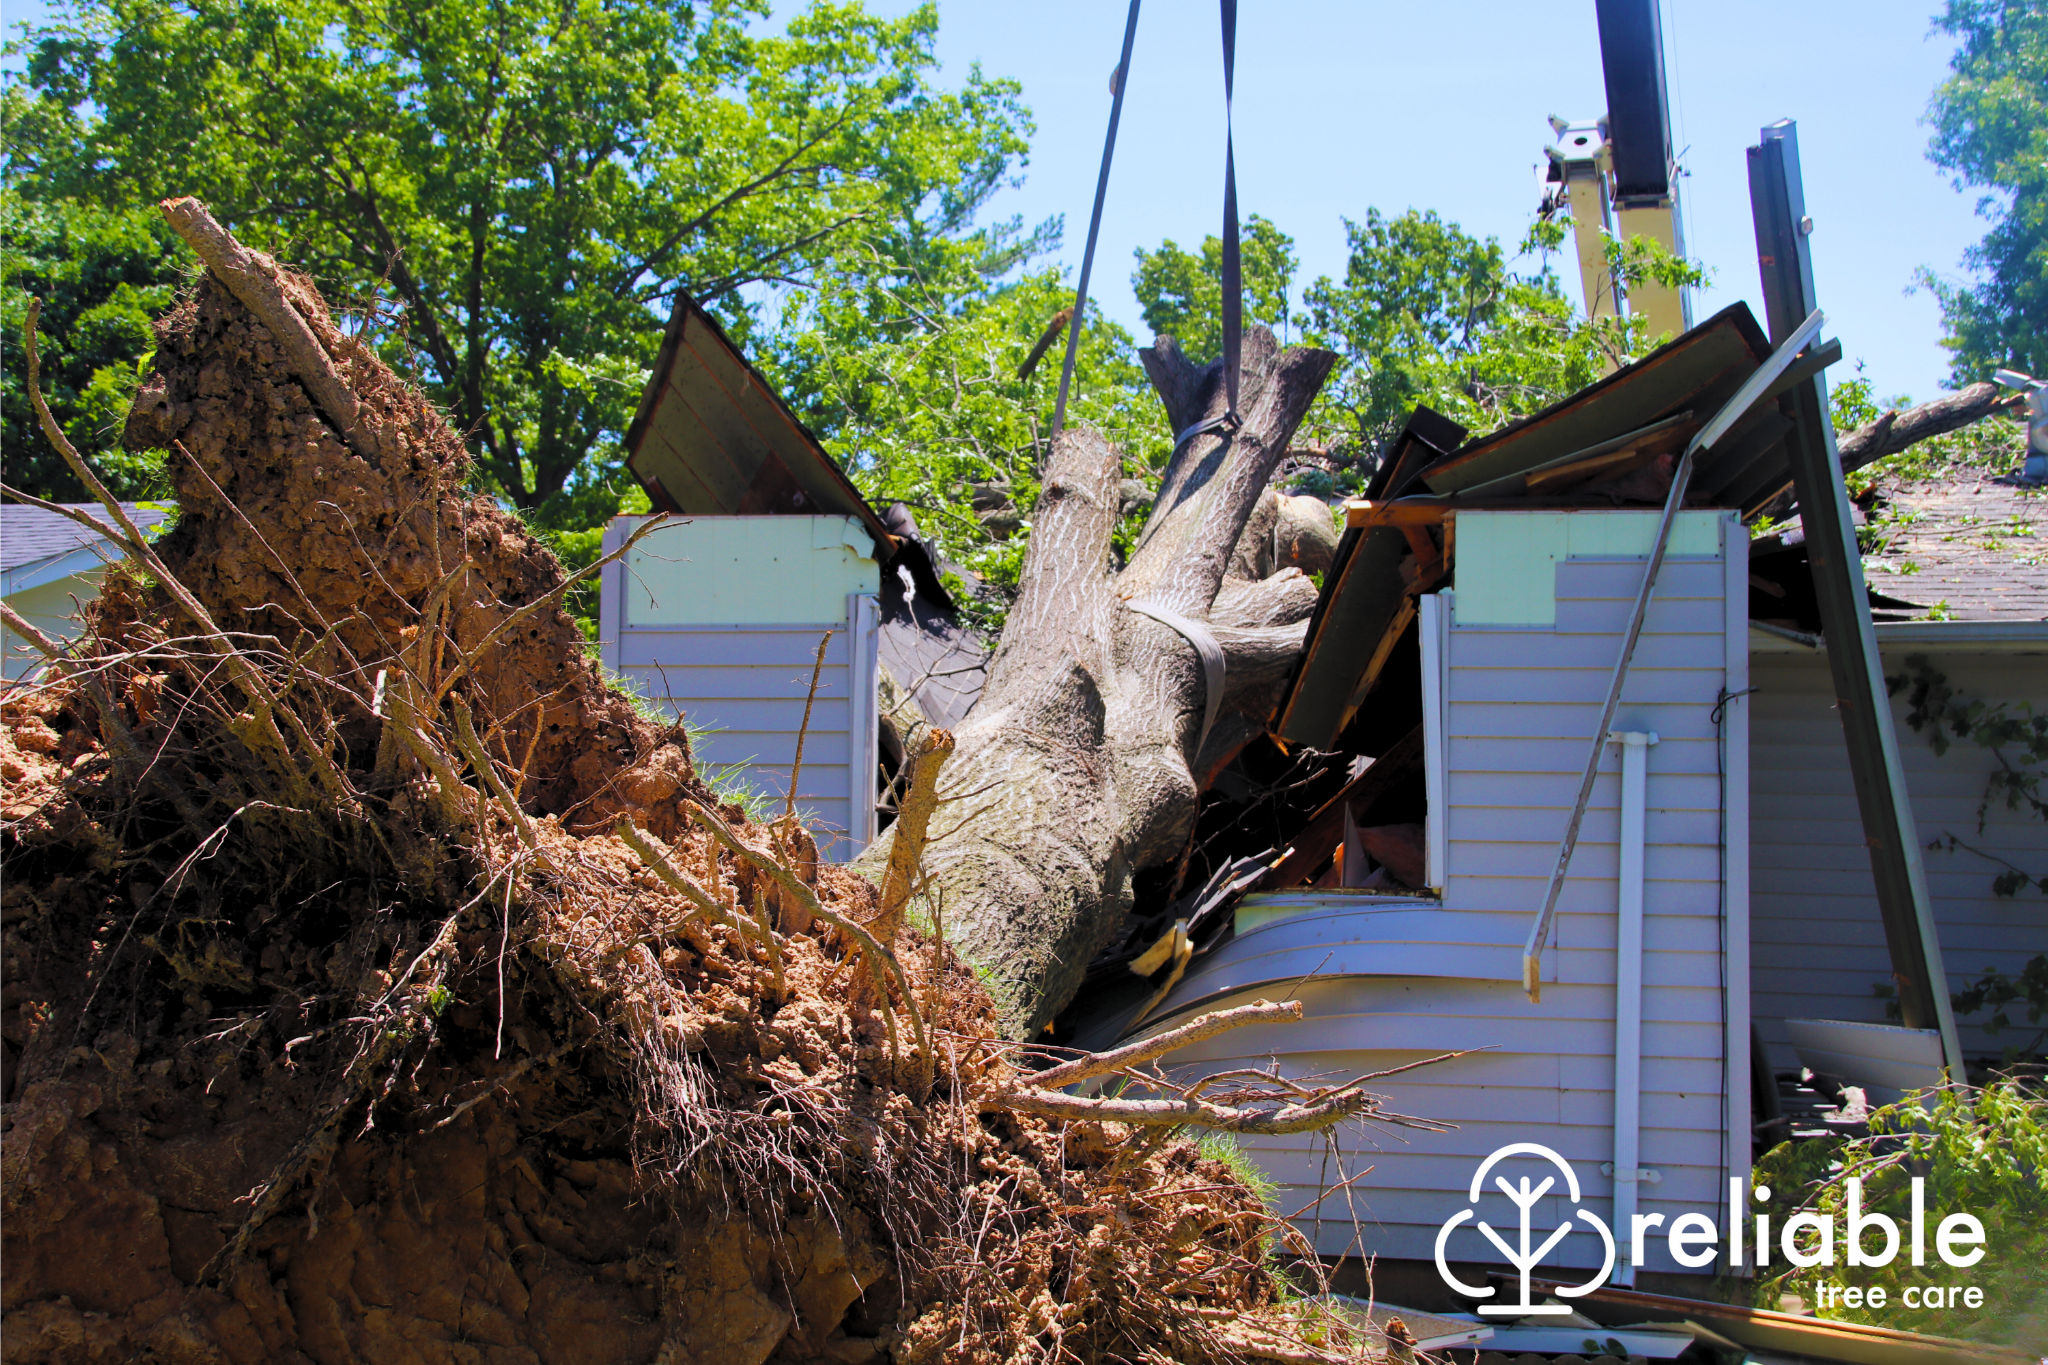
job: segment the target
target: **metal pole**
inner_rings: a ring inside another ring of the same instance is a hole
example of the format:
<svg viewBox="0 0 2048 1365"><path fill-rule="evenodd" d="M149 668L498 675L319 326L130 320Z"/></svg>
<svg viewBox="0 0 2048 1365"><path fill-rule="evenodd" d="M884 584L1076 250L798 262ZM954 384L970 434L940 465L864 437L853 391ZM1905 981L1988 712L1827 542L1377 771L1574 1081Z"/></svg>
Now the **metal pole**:
<svg viewBox="0 0 2048 1365"><path fill-rule="evenodd" d="M1951 1080L1965 1080L1962 1056L1873 626L1849 502L1835 442L1824 375L1817 374L1781 400L1795 425L1785 438L1834 687L1904 1024L1909 1028L1938 1029ZM1810 249L1811 219L1806 216L1794 121L1784 120L1761 129L1760 145L1747 149L1752 205L1768 321L1774 339L1783 337L1816 308Z"/></svg>

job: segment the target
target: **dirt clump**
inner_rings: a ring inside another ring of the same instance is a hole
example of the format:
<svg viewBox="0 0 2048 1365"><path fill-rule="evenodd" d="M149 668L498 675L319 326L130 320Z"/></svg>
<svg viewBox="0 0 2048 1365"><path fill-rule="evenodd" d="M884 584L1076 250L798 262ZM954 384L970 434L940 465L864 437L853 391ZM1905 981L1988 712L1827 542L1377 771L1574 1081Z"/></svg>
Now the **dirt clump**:
<svg viewBox="0 0 2048 1365"><path fill-rule="evenodd" d="M278 271L284 293L334 355L361 402L378 415L372 460L352 449L316 409L262 324L211 274L157 323L155 362L126 423L125 438L135 448L163 448L182 515L156 552L213 612L220 626L307 651L307 665L344 681L354 695L336 709L342 736L354 750L374 744L380 728L371 712L375 665L418 641L431 643L444 670L471 660L462 684L472 707L501 724L502 747L523 764L522 802L531 812L561 814L575 828L602 828L626 806L659 824L689 774L686 739L637 715L629 699L606 685L572 620L561 610L531 611L506 630L508 620L561 585L562 568L544 543L487 497L461 492L470 461L461 441L426 400L335 326L317 289L301 275Z"/></svg>
<svg viewBox="0 0 2048 1365"><path fill-rule="evenodd" d="M373 418L365 458L317 411L262 323L210 275L166 318L130 439L169 447L183 514L176 530L111 576L75 650L0 700L4 1110L0 1110L0 1294L6 1362L423 1362L759 1365L768 1362L1339 1359L1339 1341L1287 1303L1269 1253L1285 1232L1249 1187L1185 1136L1014 1114L996 1101L1017 1068L973 975L913 926L873 942L878 896L866 880L803 856L800 830L749 824L699 782L680 732L645 719L597 673L556 597L564 576L550 553L490 500L465 495L462 444L426 402L336 328L309 281L277 275Z"/></svg>

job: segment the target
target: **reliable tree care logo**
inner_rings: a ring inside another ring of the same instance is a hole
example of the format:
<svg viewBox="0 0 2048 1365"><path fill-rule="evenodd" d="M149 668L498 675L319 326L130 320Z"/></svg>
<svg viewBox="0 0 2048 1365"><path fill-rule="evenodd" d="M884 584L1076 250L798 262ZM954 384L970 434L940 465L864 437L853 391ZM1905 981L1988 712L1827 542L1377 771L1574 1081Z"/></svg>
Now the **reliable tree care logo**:
<svg viewBox="0 0 2048 1365"><path fill-rule="evenodd" d="M1519 1274L1519 1303L1479 1305L1478 1313L1500 1315L1566 1314L1572 1311L1566 1303L1531 1303L1531 1273L1572 1233L1581 1229L1598 1236L1604 1253L1598 1272L1581 1284L1554 1291L1565 1299L1588 1294L1606 1284L1616 1264L1618 1234L1630 1238L1631 1264L1643 1265L1648 1244L1661 1230L1671 1259L1681 1267L1699 1271L1723 1261L1724 1230L1699 1211L1681 1214L1667 1226L1665 1213L1634 1214L1629 1229L1615 1229L1582 1205L1582 1191L1572 1167L1556 1151L1537 1143L1513 1143L1494 1151L1478 1169L1469 1188L1469 1205L1441 1224L1435 1243L1435 1264L1444 1283L1472 1299L1492 1298L1496 1288L1464 1284L1450 1270L1445 1251L1452 1232L1477 1216L1488 1176L1517 1210L1519 1226L1507 1237L1483 1220L1474 1226ZM1846 1208L1839 1237L1836 1218L1808 1209L1784 1218L1774 1243L1771 1216L1746 1208L1742 1178L1729 1179L1727 1264L1740 1270L1749 1254L1757 1268L1769 1268L1776 1254L1792 1267L1835 1267L1839 1249L1848 1268L1887 1267L1905 1250L1913 1267L1928 1266L1928 1220L1924 1178L1912 1177L1907 1227L1886 1214L1865 1210L1862 1180L1846 1179ZM1963 1211L1940 1216L1930 1240L1941 1264L1961 1270L1976 1266L1985 1256L1985 1231L1979 1219ZM1931 1284L1906 1287L1901 1300L1911 1308L1982 1307L1983 1291L1976 1286ZM1884 1308L1887 1290L1829 1283L1821 1286L1821 1306ZM1532 1224L1535 1209L1557 1186L1561 1174L1570 1207L1564 1219L1537 1245ZM1526 1173L1513 1183L1493 1171L1512 1157L1545 1161L1558 1172L1535 1182ZM1756 1202L1769 1201L1772 1192L1767 1186L1749 1190Z"/></svg>
<svg viewBox="0 0 2048 1365"><path fill-rule="evenodd" d="M1582 1195L1575 1173L1564 1159L1548 1147L1533 1143L1515 1143L1498 1149L1488 1157L1475 1174L1468 1194L1471 1205L1479 1204L1486 1178L1498 1163L1515 1156L1541 1157L1562 1173L1573 1209L1539 1246L1532 1249L1532 1211L1556 1184L1556 1177L1547 1176L1533 1188L1528 1175L1512 1186L1504 1176L1494 1176L1495 1184L1519 1210L1519 1246L1512 1246L1485 1221L1475 1226L1519 1272L1519 1304L1481 1304L1478 1313L1499 1315L1564 1314L1573 1311L1563 1303L1533 1304L1530 1300L1531 1273L1574 1228L1574 1219L1580 1219L1600 1237L1606 1255L1597 1275L1580 1286L1558 1290L1565 1297L1581 1296L1601 1287L1612 1273L1616 1249L1612 1232L1604 1221L1580 1206ZM1495 1293L1492 1286L1474 1287L1462 1283L1450 1271L1444 1251L1451 1232L1478 1213L1475 1207L1466 1207L1443 1224L1435 1241L1435 1262L1441 1278L1458 1292L1474 1298L1489 1298Z"/></svg>

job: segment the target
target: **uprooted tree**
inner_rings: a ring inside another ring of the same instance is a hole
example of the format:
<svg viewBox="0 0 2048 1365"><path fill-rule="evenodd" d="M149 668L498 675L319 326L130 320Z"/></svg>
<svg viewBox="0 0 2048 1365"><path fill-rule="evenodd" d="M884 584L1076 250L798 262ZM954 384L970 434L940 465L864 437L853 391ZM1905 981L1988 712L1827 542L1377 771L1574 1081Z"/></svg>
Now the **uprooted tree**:
<svg viewBox="0 0 2048 1365"><path fill-rule="evenodd" d="M1053 442L1021 583L980 699L958 732L945 787L968 820L925 853L925 901L951 943L984 970L1006 1030L1034 1037L1072 996L1097 952L1125 922L1134 871L1170 860L1186 846L1199 793L1231 757L1262 730L1302 642L1317 590L1299 570L1275 567L1273 524L1281 509L1268 481L1337 358L1327 350L1278 346L1270 331L1255 327L1245 339L1239 421L1183 440L1167 466L1149 522L1125 565L1112 564L1121 456L1099 433L1070 427ZM1196 366L1166 337L1141 356L1176 432L1226 415L1221 365Z"/></svg>
<svg viewBox="0 0 2048 1365"><path fill-rule="evenodd" d="M161 542L143 538L36 399L45 432L102 509L72 510L126 553L68 645L0 606L8 627L48 656L41 675L0 695L0 957L5 964L0 1184L9 1362L471 1359L733 1365L1024 1359L1339 1362L1362 1344L1346 1325L1287 1295L1270 1250L1313 1253L1240 1177L1177 1128L1292 1134L1350 1120L1441 1126L1388 1112L1361 1085L1239 1075L1227 1089L1178 1084L1156 1065L1169 1050L1234 1026L1301 1017L1299 1004L1239 1006L1118 1051L1037 1065L1002 1038L991 1002L943 945L905 922L948 743L928 734L881 886L821 862L794 819L755 825L698 781L681 730L644 719L592 666L559 601L570 580L512 516L462 490L468 457L442 417L335 323L312 283L239 246L191 200L164 206L209 270L163 321L129 439L169 448L184 515ZM1141 1094L1074 1095L1071 1084L1134 1081Z"/></svg>

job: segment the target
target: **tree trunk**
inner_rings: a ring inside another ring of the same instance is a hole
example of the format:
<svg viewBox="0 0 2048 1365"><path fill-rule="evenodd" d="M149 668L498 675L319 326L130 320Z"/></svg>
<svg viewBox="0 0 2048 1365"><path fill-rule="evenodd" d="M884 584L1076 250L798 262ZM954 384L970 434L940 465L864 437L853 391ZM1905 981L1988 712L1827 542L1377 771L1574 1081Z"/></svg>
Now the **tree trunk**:
<svg viewBox="0 0 2048 1365"><path fill-rule="evenodd" d="M1958 430L2001 410L2009 410L2021 403L2021 397L1990 382L1981 382L1908 409L1889 409L1870 423L1837 437L1838 457L1844 474L1853 472L1922 441ZM1797 504L1789 487L1757 512L1759 516L1780 519L1792 514Z"/></svg>
<svg viewBox="0 0 2048 1365"><path fill-rule="evenodd" d="M1269 331L1256 328L1246 336L1239 430L1198 436L1175 452L1141 541L1120 573L1111 568L1111 537L1119 509L1120 456L1098 432L1069 427L1053 445L1016 602L979 701L958 732L938 824L961 824L927 847L925 900L956 949L980 967L1012 1036L1034 1037L1070 999L1095 954L1125 922L1133 871L1177 856L1189 836L1199 789L1264 725L1301 641L1317 594L1299 570L1284 569L1258 580L1230 576L1260 556L1236 554L1278 460L1335 362L1331 352L1278 347ZM1142 356L1176 431L1223 409L1219 366L1195 367L1163 338ZM1159 617L1178 618L1219 646L1224 666L1220 705L1210 726L1209 671L1194 643ZM878 869L887 858L886 840L864 859Z"/></svg>

